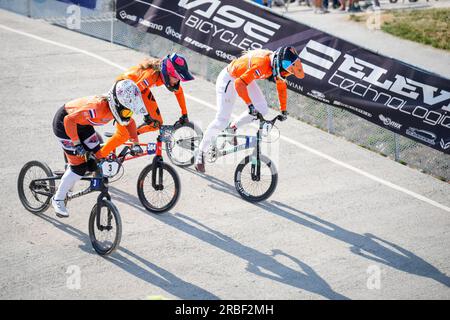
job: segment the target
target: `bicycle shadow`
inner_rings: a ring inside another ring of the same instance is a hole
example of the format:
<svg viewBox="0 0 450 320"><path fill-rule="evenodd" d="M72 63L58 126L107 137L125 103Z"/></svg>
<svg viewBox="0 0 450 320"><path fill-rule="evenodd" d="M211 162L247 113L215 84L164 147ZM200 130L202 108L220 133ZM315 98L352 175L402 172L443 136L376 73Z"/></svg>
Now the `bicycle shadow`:
<svg viewBox="0 0 450 320"><path fill-rule="evenodd" d="M136 277L148 283L158 287L181 299L194 299L217 300L220 298L200 287L185 281L168 271L148 261L129 250L119 245L119 248L111 255L103 258ZM81 250L90 254L97 255L91 244L89 236L80 230L51 217L44 215L39 215L40 218L52 224L60 230L67 233L75 238L85 242L84 244L79 246ZM129 259L132 258L137 260L146 267L141 266Z"/></svg>
<svg viewBox="0 0 450 320"><path fill-rule="evenodd" d="M346 243L350 245L350 251L355 254L378 263L383 264L401 271L432 279L450 288L450 277L443 273L438 269L423 259L419 257L410 251L395 244L369 233L363 234L359 234L342 228L335 224L277 201L254 203L254 205L270 213L284 218ZM210 187L214 189L234 196L242 201L234 187L226 182L210 176L206 176L195 172L194 173L212 183ZM312 222L306 218L317 221L317 223Z"/></svg>
<svg viewBox="0 0 450 320"><path fill-rule="evenodd" d="M60 218L56 219L44 214L36 215L36 216L47 222L51 223L53 226L62 231L84 243L78 247L83 251L90 254L96 254L91 244L90 238L87 234L76 228L70 225L61 222Z"/></svg>
<svg viewBox="0 0 450 320"><path fill-rule="evenodd" d="M109 190L114 194L114 200L128 204L158 220L214 246L248 261L247 271L251 272L257 275L301 289L318 294L329 299L350 299L340 294L334 292L325 280L323 279L310 267L296 258L285 253L278 249L272 250L272 254L268 255L246 246L227 236L204 225L199 222L180 213L159 215L152 214L144 209L141 205L138 198L120 189ZM295 270L278 262L275 258L278 255L282 255L290 259L299 266L302 271ZM177 217L182 217L192 222L193 224L188 224ZM193 225L195 224L209 231L204 231ZM264 269L270 271L265 273Z"/></svg>
<svg viewBox="0 0 450 320"><path fill-rule="evenodd" d="M278 249L274 249L270 255L261 252L255 249L242 244L228 236L205 225L181 213L177 213L174 215L164 216L155 216L155 218L200 240L247 261L248 265L246 270L258 276L267 278L274 281L303 290L317 294L328 299L333 299L348 300L349 298L334 291L326 281L322 278L309 266L298 259L285 253ZM297 265L300 271L285 265L276 260L275 257L281 255L290 259Z"/></svg>

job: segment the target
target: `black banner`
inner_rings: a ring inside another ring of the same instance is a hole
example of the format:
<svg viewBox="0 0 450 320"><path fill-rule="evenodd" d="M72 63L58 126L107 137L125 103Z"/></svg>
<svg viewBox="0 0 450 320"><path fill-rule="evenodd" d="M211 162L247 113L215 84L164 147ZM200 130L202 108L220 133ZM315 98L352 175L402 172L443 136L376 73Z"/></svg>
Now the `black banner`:
<svg viewBox="0 0 450 320"><path fill-rule="evenodd" d="M347 110L376 124L448 154L450 153L450 80L438 76L391 58L385 57L320 31L278 15L270 11L246 1L237 0L117 0L117 19L147 32L157 34L212 58L224 61L230 61L241 54L243 50L265 48L273 50L282 45L294 45L300 54L306 75L303 80L288 78L289 88L299 93L328 104Z"/></svg>

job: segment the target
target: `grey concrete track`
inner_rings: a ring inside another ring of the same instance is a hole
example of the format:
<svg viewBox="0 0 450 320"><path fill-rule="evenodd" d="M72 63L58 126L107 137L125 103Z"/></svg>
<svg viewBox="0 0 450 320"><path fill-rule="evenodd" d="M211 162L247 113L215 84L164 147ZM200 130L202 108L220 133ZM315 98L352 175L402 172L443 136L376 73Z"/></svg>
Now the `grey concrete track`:
<svg viewBox="0 0 450 320"><path fill-rule="evenodd" d="M96 195L90 195L69 203L71 218L60 221L50 209L41 216L34 216L21 207L16 190L17 176L24 163L32 159L44 160L54 169L62 168L62 155L50 127L56 109L69 99L106 92L120 70L93 57L10 31L0 26L0 90L2 117L0 155L0 219L0 298L67 299L125 298L144 299L149 296L160 295L170 299L345 299L450 298L450 185L292 119L278 125L285 139L279 140L279 186L269 201L256 205L241 201L233 186L234 167L243 154L225 162L207 166L207 176L178 168L182 185L181 199L173 210L160 216L151 215L142 208L136 195L136 178L149 159L126 162L125 177L112 185L112 198L122 213L123 235L120 249L107 260L95 254L90 245L87 228L88 216ZM141 53L0 10L0 25L92 52L123 66L131 66L144 57ZM162 87L154 91L166 121L170 123L177 119L179 112L175 97ZM200 79L184 85L186 93L212 104L215 98L214 85ZM213 119L215 111L189 98L188 103L190 118L205 127ZM81 271L81 288L75 291L67 287L69 266L78 266ZM343 167L340 161L364 172ZM236 112L244 110L243 105L237 105ZM304 145L322 153L308 151ZM379 271L380 282L374 281ZM154 135L144 138L150 142Z"/></svg>

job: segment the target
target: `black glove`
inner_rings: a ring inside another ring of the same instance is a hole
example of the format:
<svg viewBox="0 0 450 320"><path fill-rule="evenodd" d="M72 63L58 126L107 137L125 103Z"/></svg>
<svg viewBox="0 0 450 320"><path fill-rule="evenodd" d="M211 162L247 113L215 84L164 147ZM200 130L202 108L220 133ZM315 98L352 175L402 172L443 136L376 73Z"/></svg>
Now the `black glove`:
<svg viewBox="0 0 450 320"><path fill-rule="evenodd" d="M149 125L155 127L153 128L158 128L160 126L160 122L159 121L154 119L150 117L151 116L147 114L147 115L144 116L144 121L146 125Z"/></svg>
<svg viewBox="0 0 450 320"><path fill-rule="evenodd" d="M130 154L133 156L139 155L139 154L143 153L143 150L140 145L136 143L137 144L133 144L133 145L130 149Z"/></svg>
<svg viewBox="0 0 450 320"><path fill-rule="evenodd" d="M287 120L288 113L285 109L285 111L282 111L279 119L280 121L284 121Z"/></svg>
<svg viewBox="0 0 450 320"><path fill-rule="evenodd" d="M76 144L74 147L75 150L74 151L76 155L80 157L85 156L87 151L84 148L82 144Z"/></svg>
<svg viewBox="0 0 450 320"><path fill-rule="evenodd" d="M249 110L249 114L253 116L255 116L259 113L258 112L254 106L252 105L254 104L251 104L248 106Z"/></svg>
<svg viewBox="0 0 450 320"><path fill-rule="evenodd" d="M188 116L189 115L185 114L183 115L175 122L174 126L181 126L189 122Z"/></svg>

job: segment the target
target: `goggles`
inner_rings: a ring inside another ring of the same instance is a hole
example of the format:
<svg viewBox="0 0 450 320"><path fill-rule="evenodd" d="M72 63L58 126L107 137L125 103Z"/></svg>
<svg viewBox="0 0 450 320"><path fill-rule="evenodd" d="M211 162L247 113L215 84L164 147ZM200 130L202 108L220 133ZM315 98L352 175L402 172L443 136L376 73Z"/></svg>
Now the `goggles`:
<svg viewBox="0 0 450 320"><path fill-rule="evenodd" d="M120 111L120 116L123 118L127 119L131 118L133 114L132 110L125 108Z"/></svg>

